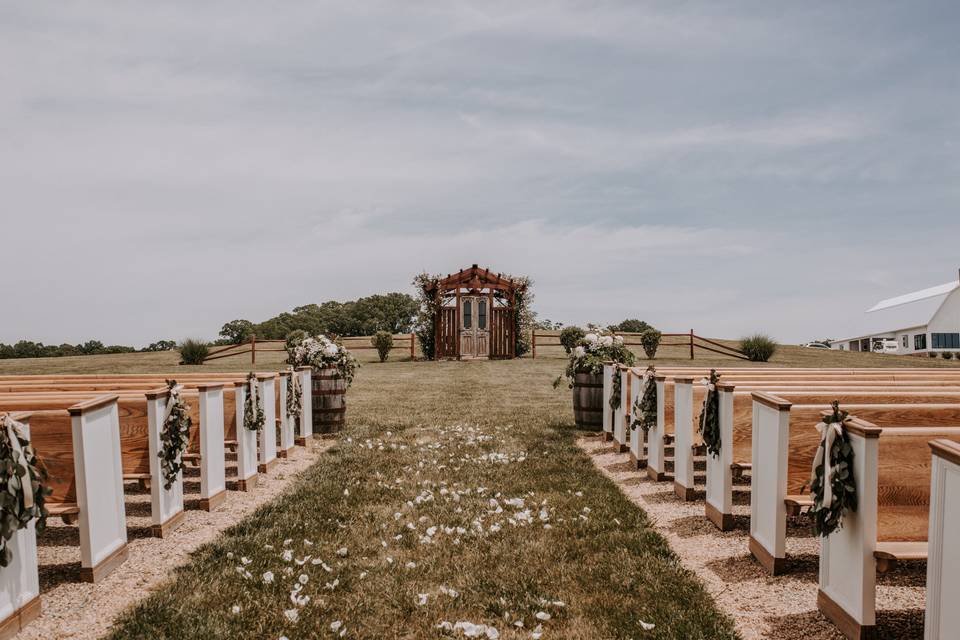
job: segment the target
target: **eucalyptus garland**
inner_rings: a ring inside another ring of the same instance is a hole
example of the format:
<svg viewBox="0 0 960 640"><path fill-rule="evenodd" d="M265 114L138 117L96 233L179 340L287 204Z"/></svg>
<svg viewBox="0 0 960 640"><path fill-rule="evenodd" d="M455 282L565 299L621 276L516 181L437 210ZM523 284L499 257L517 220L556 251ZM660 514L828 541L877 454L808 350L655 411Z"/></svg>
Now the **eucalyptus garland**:
<svg viewBox="0 0 960 640"><path fill-rule="evenodd" d="M258 386L255 374L251 372L247 377L248 388L244 403L244 414L243 423L244 427L252 431L259 431L265 426L265 417L263 405L263 401L258 392Z"/></svg>
<svg viewBox="0 0 960 640"><path fill-rule="evenodd" d="M656 371L654 366L649 366L643 376L644 384L642 391L635 402L633 408L633 420L631 424L631 430L633 430L638 426L646 433L656 424L657 416L657 405L658 401L657 392L657 386L655 378Z"/></svg>
<svg viewBox="0 0 960 640"><path fill-rule="evenodd" d="M160 448L158 455L161 461L161 468L164 480L164 489L169 490L174 484L179 474L185 466L181 456L187 447L192 420L189 414L189 408L181 396L182 385L178 385L175 380L166 380L169 393L165 414L160 431Z"/></svg>
<svg viewBox="0 0 960 640"><path fill-rule="evenodd" d="M43 531L48 513L44 505L46 496L52 492L46 485L47 474L45 468L38 460L34 450L23 430L23 425L5 414L0 419L0 482L0 567L7 567L14 557L8 542L17 531L24 528L36 517L36 531Z"/></svg>
<svg viewBox="0 0 960 640"><path fill-rule="evenodd" d="M295 422L299 422L302 412L302 397L303 393L299 375L294 370L290 376L290 380L287 386L286 397L286 405L287 415L293 417Z"/></svg>
<svg viewBox="0 0 960 640"><path fill-rule="evenodd" d="M706 388L706 392L701 413L699 417L699 429L709 454L715 457L719 457L721 441L719 418L719 394L717 387L720 378L715 369L711 369L709 379L705 378L702 382Z"/></svg>
<svg viewBox="0 0 960 640"><path fill-rule="evenodd" d="M813 517L814 533L825 537L842 527L843 518L846 511L856 512L858 504L857 490L854 475L854 452L843 424L848 414L840 410L838 401L833 401L833 413L816 426L822 437L814 460L810 484L814 502L810 512Z"/></svg>
<svg viewBox="0 0 960 640"><path fill-rule="evenodd" d="M614 365L614 372L612 382L611 396L609 402L610 407L613 411L617 411L621 407L622 401L621 395L622 391L621 386L622 384L620 366Z"/></svg>

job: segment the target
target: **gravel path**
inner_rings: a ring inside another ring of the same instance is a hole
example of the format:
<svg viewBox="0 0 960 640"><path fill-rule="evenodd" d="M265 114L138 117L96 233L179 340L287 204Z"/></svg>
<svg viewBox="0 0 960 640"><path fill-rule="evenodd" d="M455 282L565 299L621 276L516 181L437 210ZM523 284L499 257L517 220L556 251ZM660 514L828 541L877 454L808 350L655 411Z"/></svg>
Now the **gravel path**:
<svg viewBox="0 0 960 640"><path fill-rule="evenodd" d="M333 445L334 440L315 440L309 450L296 446L290 459L282 459L268 475L260 474L257 487L251 492L228 492L227 500L213 512L199 511L195 505L199 496L199 471L189 468L185 471L186 521L167 539L150 538L150 494L133 484L125 484L129 556L128 560L97 585L79 582L80 554L77 526L64 526L59 519L49 518L47 529L38 536L42 615L17 636L17 640L47 639L51 638L77 640L98 638L108 631L113 619L126 608L134 604L163 582L174 568L189 561L191 551L215 538L220 532L281 493L299 473L311 465L321 453ZM231 467L228 461L227 478L229 484Z"/></svg>
<svg viewBox="0 0 960 640"><path fill-rule="evenodd" d="M599 469L616 483L624 494L647 513L659 533L665 537L684 565L700 577L720 608L735 620L738 631L744 639L773 638L780 640L843 640L843 636L816 609L819 542L803 519L796 519L788 524L787 553L793 564L788 575L774 577L767 575L748 552L749 520L749 480L734 488L736 528L729 532L720 532L705 518L703 496L706 485L698 485L699 499L686 504L673 494L672 481L656 483L648 479L645 471L632 470L628 454L615 453L612 446L594 436L577 441ZM905 563L894 571L878 577L877 613L879 637L900 639L922 638L926 571L926 563ZM696 466L698 482L703 480L705 461Z"/></svg>

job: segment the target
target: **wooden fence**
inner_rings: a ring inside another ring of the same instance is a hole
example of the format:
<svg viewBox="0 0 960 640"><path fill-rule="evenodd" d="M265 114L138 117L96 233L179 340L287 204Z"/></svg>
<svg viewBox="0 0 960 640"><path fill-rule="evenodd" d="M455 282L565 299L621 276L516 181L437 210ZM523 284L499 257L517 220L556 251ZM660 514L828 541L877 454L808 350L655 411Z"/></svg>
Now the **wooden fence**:
<svg viewBox="0 0 960 640"><path fill-rule="evenodd" d="M241 355L250 354L251 358L251 364L256 364L256 356L258 352L285 352L285 340L258 340L253 334L247 342L225 346L212 349L204 360L204 363L214 360ZM344 347L351 351L377 349L371 342L372 336L347 336L339 338ZM408 352L412 360L415 356L416 340L415 334L398 334L393 336L395 349L401 347Z"/></svg>
<svg viewBox="0 0 960 640"><path fill-rule="evenodd" d="M694 360L697 349L744 360L750 359L739 349L696 335L692 329L686 333L662 333L660 347L689 347L689 359ZM559 339L559 332L542 332L532 331L532 358L536 358L538 343L542 346L561 346ZM640 333L614 332L612 333L623 338L625 346L641 346Z"/></svg>

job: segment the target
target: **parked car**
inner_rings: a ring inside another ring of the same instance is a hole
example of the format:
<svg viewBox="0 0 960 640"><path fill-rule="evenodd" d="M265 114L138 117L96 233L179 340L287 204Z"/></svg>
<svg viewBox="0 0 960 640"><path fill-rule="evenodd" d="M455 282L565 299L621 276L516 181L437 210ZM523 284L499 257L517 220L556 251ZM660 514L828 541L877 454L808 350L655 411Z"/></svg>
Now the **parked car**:
<svg viewBox="0 0 960 640"><path fill-rule="evenodd" d="M811 342L803 345L803 347L807 348L822 349L830 349L830 346L822 343L815 342Z"/></svg>

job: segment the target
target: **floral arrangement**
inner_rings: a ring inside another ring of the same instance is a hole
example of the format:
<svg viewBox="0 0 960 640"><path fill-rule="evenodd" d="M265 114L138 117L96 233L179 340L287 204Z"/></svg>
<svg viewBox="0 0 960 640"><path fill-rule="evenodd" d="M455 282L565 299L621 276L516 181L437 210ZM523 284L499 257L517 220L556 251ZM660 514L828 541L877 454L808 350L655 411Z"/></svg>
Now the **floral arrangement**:
<svg viewBox="0 0 960 640"><path fill-rule="evenodd" d="M588 325L589 332L579 340L570 353L567 366L565 372L554 381L554 388L559 386L564 376L568 379L569 385L572 389L574 376L578 373L600 374L605 363L610 362L633 366L636 357L624 344L623 338L601 329L593 325Z"/></svg>
<svg viewBox="0 0 960 640"><path fill-rule="evenodd" d="M181 396L182 385L178 385L175 380L166 380L169 394L164 417L160 431L160 448L158 455L161 461L161 468L164 480L164 489L169 490L175 482L178 475L184 467L182 455L188 445L189 433L192 421L189 415L189 408Z"/></svg>
<svg viewBox="0 0 960 640"><path fill-rule="evenodd" d="M619 367L614 367L614 371L612 381L611 396L609 402L610 407L614 411L619 410L622 402L621 396L622 394L622 382L621 371Z"/></svg>
<svg viewBox="0 0 960 640"><path fill-rule="evenodd" d="M32 519L37 518L36 530L42 531L46 525L47 512L44 505L45 498L51 491L45 485L47 474L45 469L37 459L34 451L24 432L24 425L12 419L8 414L4 414L0 421L0 493L5 498L0 501L0 567L8 567L13 558L13 553L7 543L15 532L26 527Z"/></svg>
<svg viewBox="0 0 960 640"><path fill-rule="evenodd" d="M719 457L721 442L719 419L719 393L717 389L717 384L720 378L715 369L711 369L709 378L704 378L701 382L706 388L706 393L699 420L699 429L709 454L715 457Z"/></svg>
<svg viewBox="0 0 960 640"><path fill-rule="evenodd" d="M298 423L302 414L302 408L303 392L299 376L296 371L292 371L286 393L286 405L287 415L293 418L296 424Z"/></svg>
<svg viewBox="0 0 960 640"><path fill-rule="evenodd" d="M256 376L252 371L247 375L247 393L244 402L244 413L243 424L246 429L253 431L259 431L265 426L265 415L263 405L263 400L260 396Z"/></svg>
<svg viewBox="0 0 960 640"><path fill-rule="evenodd" d="M642 390L633 406L631 430L639 426L645 433L656 424L657 416L657 386L655 378L656 370L652 365L647 368L642 378Z"/></svg>
<svg viewBox="0 0 960 640"><path fill-rule="evenodd" d="M332 340L323 335L307 336L302 339L292 341L287 345L288 357L288 362L295 366L310 366L317 369L329 367L335 367L338 371L339 375L346 380L348 386L352 383L358 364L354 356L338 341Z"/></svg>
<svg viewBox="0 0 960 640"><path fill-rule="evenodd" d="M858 501L854 477L853 458L853 450L843 424L848 416L846 412L840 410L838 401L833 401L833 412L817 425L821 440L814 459L810 483L814 504L809 513L813 516L815 534L826 537L841 527L844 515L847 510L856 512Z"/></svg>

